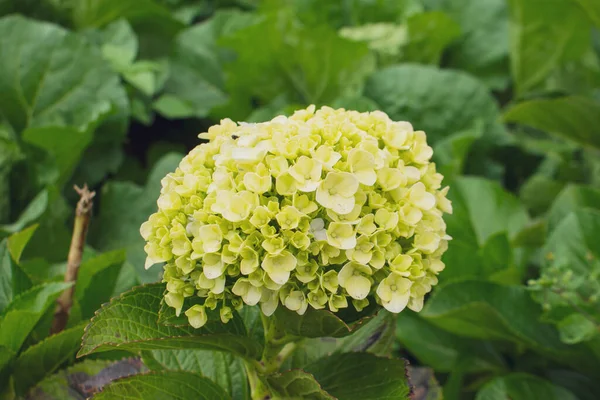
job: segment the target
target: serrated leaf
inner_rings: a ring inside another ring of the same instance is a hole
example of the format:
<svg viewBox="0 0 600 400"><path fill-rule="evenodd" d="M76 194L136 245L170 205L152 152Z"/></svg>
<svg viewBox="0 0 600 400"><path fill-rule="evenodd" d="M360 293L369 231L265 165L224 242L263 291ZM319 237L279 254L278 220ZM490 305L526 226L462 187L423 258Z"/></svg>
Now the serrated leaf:
<svg viewBox="0 0 600 400"><path fill-rule="evenodd" d="M502 377L497 377L489 382L477 393L476 400L530 400L534 399L555 400L578 400L573 394L567 390L550 382L534 376L522 373L515 373Z"/></svg>
<svg viewBox="0 0 600 400"><path fill-rule="evenodd" d="M411 389L407 376L405 362L400 359L378 357L369 353L354 353L337 354L323 358L305 367L304 371L313 375L322 388L334 398L349 400L361 400L365 399L374 400L409 400Z"/></svg>
<svg viewBox="0 0 600 400"><path fill-rule="evenodd" d="M284 372L271 375L267 377L267 381L273 394L278 398L294 400L308 399L313 400L334 400L336 399L322 389L320 385L311 374L301 370L290 370Z"/></svg>
<svg viewBox="0 0 600 400"><path fill-rule="evenodd" d="M160 181L166 174L175 170L182 158L182 154L168 153L157 162L150 173L145 188L129 182L110 182L103 186L99 201L100 208L98 217L90 227L90 243L96 248L102 251L116 250L125 248L127 252L127 260L136 270L140 282L144 283L155 282L158 278L161 269L157 267L146 270L144 266L146 255L143 249L144 241L139 232L139 227L157 208L156 203L160 190ZM136 204L132 209L131 204Z"/></svg>
<svg viewBox="0 0 600 400"><path fill-rule="evenodd" d="M150 373L135 376L116 381L104 387L102 391L93 397L94 400L116 400L120 399L127 400L145 400L149 399L182 400L194 399L203 400L226 400L231 398L220 387L208 379L194 373L186 372L165 371L158 373Z"/></svg>
<svg viewBox="0 0 600 400"><path fill-rule="evenodd" d="M41 148L51 154L58 168L60 182L64 183L92 137L91 132L99 121L111 113L113 108L112 94L120 85L118 77L103 60L99 51L82 38L55 25L26 19L18 16L9 16L0 20L0 36L5 37L11 36L11 41L2 46L0 53L0 84L3 94L0 104L0 110L15 132L20 132L24 141Z"/></svg>
<svg viewBox="0 0 600 400"><path fill-rule="evenodd" d="M0 346L6 346L14 352L18 352L31 331L42 317L54 304L54 303L63 291L72 285L71 283L53 282L55 283L46 283L32 288L18 296L6 307L0 316Z"/></svg>
<svg viewBox="0 0 600 400"><path fill-rule="evenodd" d="M104 253L82 263L79 270L77 281L75 287L75 297L80 309L80 318L87 321L101 305L109 300L114 290L121 267L126 259L126 254L124 250L117 250L108 253Z"/></svg>
<svg viewBox="0 0 600 400"><path fill-rule="evenodd" d="M151 350L153 351L143 353L143 361L150 369L155 371L168 370L196 372L216 383L226 391L233 399L246 400L250 400L250 395L246 373L242 360L229 353L204 350Z"/></svg>
<svg viewBox="0 0 600 400"><path fill-rule="evenodd" d="M447 267L439 278L446 281L462 279L470 277L488 277L504 269L509 269L510 264L502 265L502 260L494 264L491 259L487 259L486 252L497 252L498 245L506 251L506 242L491 243L490 240L502 241L502 233L510 240L514 238L529 223L529 218L525 209L518 199L504 190L501 186L492 181L474 177L461 177L452 182L449 198L453 201L453 214L445 217L448 234L453 238L444 258Z"/></svg>
<svg viewBox="0 0 600 400"><path fill-rule="evenodd" d="M504 116L505 121L527 125L551 134L575 141L580 144L594 147L600 150L600 103L592 99L578 96L570 96L556 99L534 99L515 105L506 112Z"/></svg>
<svg viewBox="0 0 600 400"><path fill-rule="evenodd" d="M326 310L317 310L309 307L304 315L300 315L283 307L278 307L274 315L280 328L288 334L310 338L325 337L343 337L348 335L360 328L373 316L373 307L369 307L360 313L356 312L353 308L349 308L336 313Z"/></svg>
<svg viewBox="0 0 600 400"><path fill-rule="evenodd" d="M441 70L435 67L406 64L405 65L393 66L380 70L371 75L365 87L365 95L375 101L393 120L409 120L417 130L425 130L429 144L434 144L438 141L454 133L468 130L482 122L484 137L496 140L504 140L505 133L502 126L497 121L499 114L498 106L486 87L482 83L464 72Z"/></svg>
<svg viewBox="0 0 600 400"><path fill-rule="evenodd" d="M395 337L395 323L393 315L387 312L381 311L375 316L367 321L364 326L348 335L340 338L324 337L305 339L296 345L296 349L284 362L281 369L289 369L302 368L306 365L314 362L320 358L333 353L358 352L368 352L377 355L383 356L390 353Z"/></svg>
<svg viewBox="0 0 600 400"><path fill-rule="evenodd" d="M158 313L165 288L165 284L151 284L135 288L115 299L98 311L96 315L86 329L81 350L79 356L116 349L133 351L165 349L207 349L225 351L250 359L259 359L262 353L262 346L247 336L247 332L239 315L227 324L222 324L220 320L212 320L200 329L162 325L158 323Z"/></svg>
<svg viewBox="0 0 600 400"><path fill-rule="evenodd" d="M15 363L13 373L17 393L23 394L28 389L36 384L55 371L62 365L69 361L74 359L76 353L80 346L84 329L84 325L79 325L56 334L30 347L19 356Z"/></svg>

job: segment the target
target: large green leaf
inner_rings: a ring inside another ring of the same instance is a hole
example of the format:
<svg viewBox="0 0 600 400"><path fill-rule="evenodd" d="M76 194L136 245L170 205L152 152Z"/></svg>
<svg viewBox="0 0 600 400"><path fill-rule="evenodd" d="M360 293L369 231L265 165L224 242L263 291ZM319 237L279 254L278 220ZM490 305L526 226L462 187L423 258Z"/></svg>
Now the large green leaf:
<svg viewBox="0 0 600 400"><path fill-rule="evenodd" d="M116 283L121 267L125 261L126 257L125 251L121 250L117 250L111 252L105 253L86 261L81 264L75 288L75 297L80 309L80 318L86 320L92 317L94 313L101 305L109 300L115 288Z"/></svg>
<svg viewBox="0 0 600 400"><path fill-rule="evenodd" d="M570 184L559 194L548 213L548 228L551 233L561 221L570 213L579 209L588 208L600 209L600 189L589 186Z"/></svg>
<svg viewBox="0 0 600 400"><path fill-rule="evenodd" d="M13 234L22 230L29 224L39 219L44 213L47 210L50 196L48 190L43 190L37 194L25 208L15 222L4 225L0 225L0 237L3 237L9 234Z"/></svg>
<svg viewBox="0 0 600 400"><path fill-rule="evenodd" d="M68 329L49 337L24 351L15 362L13 373L17 392L23 394L27 390L55 371L65 363L74 359L75 355L81 344L81 339L84 329L84 325L80 325L73 328Z"/></svg>
<svg viewBox="0 0 600 400"><path fill-rule="evenodd" d="M577 397L567 390L550 382L534 376L522 373L514 373L509 375L495 378L489 382L477 393L476 400L531 400L535 399L554 400L577 400Z"/></svg>
<svg viewBox="0 0 600 400"><path fill-rule="evenodd" d="M383 311L367 321L364 326L348 335L340 338L328 337L321 337L309 339L305 339L296 344L296 348L288 358L283 363L281 369L289 369L302 368L306 365L312 363L321 358L333 353L356 352L368 352L377 355L385 356L389 354L393 346L395 337L395 323L393 315Z"/></svg>
<svg viewBox="0 0 600 400"><path fill-rule="evenodd" d="M152 284L138 287L114 299L100 310L86 329L81 350L79 356L100 352L118 349L133 351L165 349L206 349L226 351L251 359L259 359L262 352L262 346L247 335L247 331L241 319L237 315L227 324L222 324L220 320L213 319L200 329L185 327L161 325L158 321L158 313L165 288L165 284Z"/></svg>
<svg viewBox="0 0 600 400"><path fill-rule="evenodd" d="M0 312L2 312L10 303L14 298L26 290L31 286L31 282L26 273L22 270L20 266L16 264L11 255L10 238L0 241Z"/></svg>
<svg viewBox="0 0 600 400"><path fill-rule="evenodd" d="M30 289L14 299L4 311L0 315L0 346L5 346L17 353L29 334L47 310L54 306L56 300L64 290L71 286L71 283L62 283L54 282L40 285Z"/></svg>
<svg viewBox="0 0 600 400"><path fill-rule="evenodd" d="M512 270L516 268L510 255L510 245L509 240L514 238L519 231L525 227L529 220L526 210L517 198L503 190L501 186L494 182L480 178L470 177L461 177L452 183L449 195L453 203L453 214L446 217L447 231L453 239L444 257L447 267L440 278L446 280L463 279L469 277L490 277L507 269ZM498 258L489 256L498 254Z"/></svg>
<svg viewBox="0 0 600 400"><path fill-rule="evenodd" d="M516 88L518 94L523 94L539 86L555 68L565 61L579 59L590 47L590 25L584 11L572 0L510 0L511 18L511 66Z"/></svg>
<svg viewBox="0 0 600 400"><path fill-rule="evenodd" d="M372 75L367 82L365 90L366 96L375 101L392 119L410 121L416 129L427 132L429 142L434 143L454 133L471 129L479 123L483 123L483 135L498 139L504 137L503 127L498 123L499 109L484 84L464 72L441 70L435 67L406 64L407 65L392 66L378 71Z"/></svg>
<svg viewBox="0 0 600 400"><path fill-rule="evenodd" d="M449 49L447 56L449 65L453 68L464 70L480 78L490 87L496 89L505 87L509 77L508 64L509 40L509 33L508 8L505 0L426 0L425 3L434 9L443 11L458 22L462 31L458 42Z"/></svg>
<svg viewBox="0 0 600 400"><path fill-rule="evenodd" d="M220 387L210 380L197 374L190 372L178 371L166 371L161 372L138 375L120 380L112 383L103 388L102 392L95 395L92 399L99 400L137 400L157 399L166 400L187 400L191 399L206 400L226 400L231 398Z"/></svg>
<svg viewBox="0 0 600 400"><path fill-rule="evenodd" d="M582 348L574 348L562 344L555 329L550 325L540 323L541 309L533 300L526 288L519 286L506 286L484 281L464 281L447 284L438 289L429 300L421 314L426 320L450 332L466 337L490 340L505 340L528 346L534 350L571 363L578 362L582 368L597 368L599 363L588 354L584 354Z"/></svg>
<svg viewBox="0 0 600 400"><path fill-rule="evenodd" d="M554 99L539 99L527 101L516 105L507 111L504 116L505 121L523 124L565 138L572 140L583 145L592 146L600 150L600 103L589 98L573 96Z"/></svg>
<svg viewBox="0 0 600 400"><path fill-rule="evenodd" d="M325 26L311 27L300 24L289 10L282 9L266 16L259 22L222 38L220 44L236 52L237 58L232 62L225 65L229 89L249 98L255 97L265 104L283 94L291 103L308 104L326 104L343 95L358 93L362 87L364 79L374 68L374 60L365 44L341 38L336 32Z"/></svg>
<svg viewBox="0 0 600 400"><path fill-rule="evenodd" d="M92 139L91 132L97 123L113 111L113 92L120 90L118 77L103 60L99 51L82 38L54 25L25 19L17 16L10 16L0 20L0 36L12 38L0 48L0 90L3 94L0 100L0 110L15 132L20 132L25 141L49 152L56 162L62 181L71 173L82 152Z"/></svg>
<svg viewBox="0 0 600 400"><path fill-rule="evenodd" d="M463 361L468 359L466 372L485 371L501 371L506 368L504 361L498 352L491 343L481 340L468 339L441 329L430 322L414 313L403 312L398 316L397 323L396 336L402 346L417 358L421 364L429 366L440 372L451 372Z"/></svg>
<svg viewBox="0 0 600 400"><path fill-rule="evenodd" d="M154 350L143 353L143 361L150 369L155 371L170 370L196 372L218 384L221 387L234 399L245 400L250 399L250 395L246 373L242 360L229 353L205 350L187 350Z"/></svg>
<svg viewBox="0 0 600 400"><path fill-rule="evenodd" d="M168 118L205 117L213 107L225 103L228 98L225 92L225 82L216 41L221 35L241 28L254 20L254 15L230 11L218 12L214 17L203 23L194 26L180 33L176 39L170 59L170 74L165 86L164 92L154 105L155 109Z"/></svg>
<svg viewBox="0 0 600 400"><path fill-rule="evenodd" d="M317 310L310 307L302 316L283 307L279 307L274 315L278 324L287 334L292 335L311 338L324 337L343 337L348 335L365 325L368 320L373 317L373 307L364 310L360 313L355 311L353 308L340 312L336 314L326 310Z"/></svg>
<svg viewBox="0 0 600 400"><path fill-rule="evenodd" d="M371 353L349 353L337 354L323 358L305 367L304 371L314 376L316 380L325 391L335 398L351 400L367 399L372 400L398 400L409 399L411 390L406 371L405 361L398 359L377 357Z"/></svg>
<svg viewBox="0 0 600 400"><path fill-rule="evenodd" d="M181 159L181 154L169 153L159 160L150 173L146 186L142 187L128 182L111 182L103 186L99 202L100 210L98 217L91 226L90 241L96 249L107 251L125 248L127 252L127 259L135 268L141 282L145 283L157 281L161 268L155 267L145 271L144 266L146 255L143 249L144 241L139 232L140 225L157 209L156 202L160 192L160 181L166 174L175 170ZM135 203L134 209L130 206Z"/></svg>
<svg viewBox="0 0 600 400"><path fill-rule="evenodd" d="M428 64L439 64L442 54L449 44L456 40L461 34L460 26L451 18L444 13L437 11L428 12L415 14L409 17L407 21L407 26L409 41L403 50L402 59L409 62Z"/></svg>
<svg viewBox="0 0 600 400"><path fill-rule="evenodd" d="M80 0L74 3L73 16L74 24L79 28L101 27L120 18L125 18L135 25L148 24L153 24L157 30L173 35L183 27L183 24L176 20L171 14L167 8L160 5L153 0Z"/></svg>
<svg viewBox="0 0 600 400"><path fill-rule="evenodd" d="M324 391L320 385L311 374L301 370L290 370L271 375L267 377L268 384L275 398L290 399L331 400L336 399Z"/></svg>

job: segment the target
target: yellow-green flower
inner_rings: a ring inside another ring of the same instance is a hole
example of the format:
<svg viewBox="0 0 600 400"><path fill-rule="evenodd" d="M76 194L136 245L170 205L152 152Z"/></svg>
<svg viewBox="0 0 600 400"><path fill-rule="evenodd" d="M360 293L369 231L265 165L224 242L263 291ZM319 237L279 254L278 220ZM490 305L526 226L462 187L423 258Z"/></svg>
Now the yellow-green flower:
<svg viewBox="0 0 600 400"><path fill-rule="evenodd" d="M208 319L206 312L204 307L200 305L192 305L185 313L191 326L197 329L205 325Z"/></svg>
<svg viewBox="0 0 600 400"><path fill-rule="evenodd" d="M418 312L423 306L423 299L437 282L437 276L445 267L441 259L450 239L442 215L452 212L452 205L447 198L448 188L442 188L442 176L431 161L432 152L424 132L414 130L409 122L392 120L382 111L363 113L312 106L289 117L280 116L263 123L236 123L228 118L199 136L210 141L198 146L182 159L178 169L161 179L162 190L157 201L158 210L140 228L147 255L145 267L158 263L164 263L163 280L166 284L165 303L179 315L184 310L191 325L198 328L207 322L207 310L219 310L220 320L227 324L241 307L259 305L264 315L272 315L279 305L303 315L309 308L336 311L351 305L359 312L370 304L378 304L395 313L407 307ZM191 307L184 304L184 298L200 297Z"/></svg>
<svg viewBox="0 0 600 400"><path fill-rule="evenodd" d="M343 266L338 275L339 285L344 288L352 298L358 300L366 298L371 289L371 281L369 277L372 273L371 269L367 266L354 262L349 262Z"/></svg>
<svg viewBox="0 0 600 400"><path fill-rule="evenodd" d="M412 283L412 281L392 272L390 275L381 281L377 288L376 292L382 302L382 305L390 312L398 313L406 307L410 298L410 290Z"/></svg>
<svg viewBox="0 0 600 400"><path fill-rule="evenodd" d="M328 227L326 232L328 244L336 248L341 249L351 249L355 247L357 242L354 227L350 224L347 223L331 222Z"/></svg>
<svg viewBox="0 0 600 400"><path fill-rule="evenodd" d="M264 258L261 265L270 278L277 284L283 284L287 282L291 273L296 267L297 261L293 254L287 251L284 251L278 254L267 254Z"/></svg>
<svg viewBox="0 0 600 400"><path fill-rule="evenodd" d="M339 214L348 214L353 210L355 203L355 199L354 194L357 192L359 183L358 179L350 173L342 172L329 172L326 177L321 183L316 193L316 201L324 207L328 208Z"/></svg>

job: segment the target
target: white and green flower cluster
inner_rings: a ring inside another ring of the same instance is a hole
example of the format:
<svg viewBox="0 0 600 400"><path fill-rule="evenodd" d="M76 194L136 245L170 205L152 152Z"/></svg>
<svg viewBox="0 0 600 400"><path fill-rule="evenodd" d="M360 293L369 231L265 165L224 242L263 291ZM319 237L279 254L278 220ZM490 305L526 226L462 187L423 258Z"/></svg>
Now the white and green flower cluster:
<svg viewBox="0 0 600 400"><path fill-rule="evenodd" d="M147 268L156 263L165 263L163 279L167 284L166 303L180 313L186 297L197 296L205 300L184 310L192 326L199 327L207 322L206 308L219 310L224 323L232 317L232 308L259 304L264 314L271 315L280 304L302 315L309 307L337 311L352 304L359 312L373 300L397 314L406 307L419 312L425 296L437 282L437 274L445 268L440 258L449 241L442 215L453 211L447 196L448 188L441 189L442 176L431 161L432 148L427 145L425 132L417 131L407 122L394 122L383 112L364 113L311 106L289 117L279 116L268 122L255 124L239 123L226 119L199 136L210 141L196 147L182 160L177 170L163 178L157 211L140 228L146 242Z"/></svg>

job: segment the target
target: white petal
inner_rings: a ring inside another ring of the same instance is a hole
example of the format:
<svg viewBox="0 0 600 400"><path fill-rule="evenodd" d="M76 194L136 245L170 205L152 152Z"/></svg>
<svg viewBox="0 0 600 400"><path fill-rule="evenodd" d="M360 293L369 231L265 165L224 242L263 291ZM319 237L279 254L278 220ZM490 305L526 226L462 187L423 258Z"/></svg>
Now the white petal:
<svg viewBox="0 0 600 400"><path fill-rule="evenodd" d="M369 280L365 277L361 276L353 276L346 280L345 289L352 298L359 300L366 298L369 293L371 288L371 284Z"/></svg>
<svg viewBox="0 0 600 400"><path fill-rule="evenodd" d="M398 313L402 311L407 305L409 301L410 297L410 292L408 291L404 293L399 293L397 292L393 293L391 302L383 302L384 308L389 311L394 313Z"/></svg>
<svg viewBox="0 0 600 400"><path fill-rule="evenodd" d="M276 283L282 285L286 283L289 280L290 272L282 269L278 270L274 270L266 271L269 277Z"/></svg>
<svg viewBox="0 0 600 400"><path fill-rule="evenodd" d="M350 197L335 196L334 203L333 207L331 209L338 214L342 215L349 214L354 209L355 201L354 196Z"/></svg>
<svg viewBox="0 0 600 400"><path fill-rule="evenodd" d="M210 279L214 279L220 277L223 273L225 269L225 265L221 262L218 262L218 263L210 265L204 265L203 267L203 271L206 277Z"/></svg>

